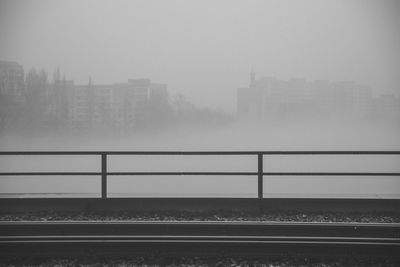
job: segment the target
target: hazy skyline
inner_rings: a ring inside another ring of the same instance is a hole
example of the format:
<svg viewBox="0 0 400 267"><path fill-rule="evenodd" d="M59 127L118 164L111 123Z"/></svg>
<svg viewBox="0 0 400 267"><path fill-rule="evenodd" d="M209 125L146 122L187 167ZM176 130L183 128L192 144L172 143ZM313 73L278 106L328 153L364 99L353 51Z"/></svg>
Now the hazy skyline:
<svg viewBox="0 0 400 267"><path fill-rule="evenodd" d="M170 93L182 92L192 102L200 106L219 107L232 112L236 107L236 88L248 86L250 67L254 68L258 76L275 76L282 79L301 77L310 80L324 79L333 80L350 80L371 86L377 93L386 92L400 94L400 33L398 29L400 6L398 1L347 0L265 1L114 1L64 1L60 0L14 1L0 0L0 59L16 61L23 65L26 71L31 67L44 68L51 73L57 66L78 84L86 84L90 74L96 84L124 82L129 78L149 78L156 82L168 83Z"/></svg>

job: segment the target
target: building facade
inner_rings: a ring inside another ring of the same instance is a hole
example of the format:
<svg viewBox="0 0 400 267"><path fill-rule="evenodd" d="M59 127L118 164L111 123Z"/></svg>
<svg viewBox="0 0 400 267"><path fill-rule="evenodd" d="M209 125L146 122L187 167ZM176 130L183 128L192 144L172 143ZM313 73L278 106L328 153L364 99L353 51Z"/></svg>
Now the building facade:
<svg viewBox="0 0 400 267"><path fill-rule="evenodd" d="M373 107L372 89L352 82L334 82L322 80L316 81L308 81L301 79L280 80L273 77L262 77L256 81L254 72L250 73L250 83L249 87L237 89L237 113L240 118L253 119L280 119L289 118L293 119L304 118L312 119L325 118L356 118L361 119L369 117Z"/></svg>
<svg viewBox="0 0 400 267"><path fill-rule="evenodd" d="M148 79L130 79L125 83L121 83L105 85L94 85L90 80L89 84L84 86L80 85L74 87L72 100L70 121L73 128L78 130L93 129L112 129L118 131L128 131L145 127L148 121L149 113L153 111L149 105L155 103L154 107L159 107L163 103L168 103L168 98L167 85L163 84L154 84Z"/></svg>
<svg viewBox="0 0 400 267"><path fill-rule="evenodd" d="M19 64L15 62L5 61L0 61L0 94L10 97L14 100L18 102L24 102L24 90L25 86L24 81L24 71L23 67Z"/></svg>

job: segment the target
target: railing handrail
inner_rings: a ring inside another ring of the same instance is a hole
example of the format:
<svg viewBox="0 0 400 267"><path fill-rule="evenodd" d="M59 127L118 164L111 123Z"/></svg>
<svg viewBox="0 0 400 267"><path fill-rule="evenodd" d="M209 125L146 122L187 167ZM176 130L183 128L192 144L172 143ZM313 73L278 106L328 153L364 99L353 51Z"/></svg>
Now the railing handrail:
<svg viewBox="0 0 400 267"><path fill-rule="evenodd" d="M238 150L234 151L216 151L212 150L208 151L173 151L175 150L167 151L112 151L114 150L106 151L97 151L89 150L85 151L80 151L0 151L0 155L99 155L103 154L112 155L255 155L259 154L268 155L396 155L400 154L400 151L394 151L370 150L366 151L354 150L332 150L328 151L314 150L309 150L265 151L242 151Z"/></svg>
<svg viewBox="0 0 400 267"><path fill-rule="evenodd" d="M263 167L263 156L266 155L400 155L400 151L351 151L347 150L327 151L297 151L294 150L290 151L0 151L0 155L96 155L101 156L101 172L0 172L0 176L42 175L101 175L101 194L102 198L107 198L107 176L110 175L249 175L258 177L257 188L258 186L258 198L263 199L263 177L275 175L297 176L302 175L337 176L400 176L400 173L388 172L326 172L264 172ZM108 172L107 167L107 156L111 155L210 155L257 155L257 171L251 172Z"/></svg>

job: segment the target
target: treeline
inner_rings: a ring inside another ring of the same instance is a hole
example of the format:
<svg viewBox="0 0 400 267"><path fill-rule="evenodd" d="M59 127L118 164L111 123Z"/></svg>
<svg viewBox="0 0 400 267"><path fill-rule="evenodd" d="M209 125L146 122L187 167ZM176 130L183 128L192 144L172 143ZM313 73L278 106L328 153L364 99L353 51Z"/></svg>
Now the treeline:
<svg viewBox="0 0 400 267"><path fill-rule="evenodd" d="M117 121L110 111L106 103L98 103L96 122L92 119L85 120L82 127L77 127L76 119L71 114L76 104L73 100L75 88L72 81L67 81L64 74L61 78L60 71L56 69L51 82L46 71L33 68L25 75L24 86L22 95L0 94L0 131L4 132L9 131L13 132L18 131L23 133L40 132L60 132L64 133L85 132L130 132L150 130L155 130L183 125L205 127L216 127L229 123L233 120L233 116L220 110L205 108L198 108L187 100L184 95L180 94L172 96L165 101L155 98L150 98L141 105L135 115L136 119L135 128L119 127ZM81 108L91 108L86 106Z"/></svg>

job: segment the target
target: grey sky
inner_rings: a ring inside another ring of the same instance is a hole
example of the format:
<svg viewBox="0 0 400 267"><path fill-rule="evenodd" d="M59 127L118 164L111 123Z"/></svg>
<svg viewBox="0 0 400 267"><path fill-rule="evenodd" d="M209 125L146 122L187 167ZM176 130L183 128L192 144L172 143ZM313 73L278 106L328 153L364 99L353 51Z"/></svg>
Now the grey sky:
<svg viewBox="0 0 400 267"><path fill-rule="evenodd" d="M372 86L377 92L400 92L400 1L378 0L310 0L258 1L248 0L238 1L224 0L180 1L145 0L139 1L61 0L11 1L0 0L0 59L20 62L27 69L33 66L51 71L58 66L79 84L87 82L87 77L91 74L95 83L123 82L130 78L148 77L157 82L168 83L171 92L182 92L193 102L199 105L217 107L233 111L236 103L236 87L248 86L248 74L252 65L258 75L276 76L280 78L301 77L308 79L352 80Z"/></svg>

